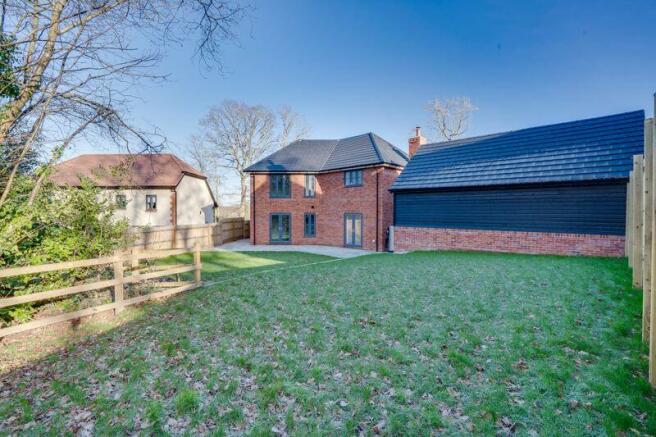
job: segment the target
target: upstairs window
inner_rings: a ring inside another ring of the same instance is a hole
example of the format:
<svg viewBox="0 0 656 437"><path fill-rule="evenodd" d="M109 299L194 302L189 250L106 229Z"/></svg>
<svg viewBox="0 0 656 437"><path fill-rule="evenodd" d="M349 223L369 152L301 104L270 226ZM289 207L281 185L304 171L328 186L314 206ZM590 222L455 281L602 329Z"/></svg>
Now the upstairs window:
<svg viewBox="0 0 656 437"><path fill-rule="evenodd" d="M315 197L316 191L316 176L307 174L305 176L305 180L304 197L312 198Z"/></svg>
<svg viewBox="0 0 656 437"><path fill-rule="evenodd" d="M125 210L127 205L127 200L126 195L122 194L117 194L115 198L115 202L117 209L121 210Z"/></svg>
<svg viewBox="0 0 656 437"><path fill-rule="evenodd" d="M353 170L344 172L344 183L346 187L362 186L362 170Z"/></svg>
<svg viewBox="0 0 656 437"><path fill-rule="evenodd" d="M304 216L304 237L316 237L316 215L312 213L305 213Z"/></svg>
<svg viewBox="0 0 656 437"><path fill-rule="evenodd" d="M146 211L156 211L157 209L157 196L155 195L146 195Z"/></svg>
<svg viewBox="0 0 656 437"><path fill-rule="evenodd" d="M286 174L281 175L270 175L270 198L287 198L291 197L291 189L290 176Z"/></svg>

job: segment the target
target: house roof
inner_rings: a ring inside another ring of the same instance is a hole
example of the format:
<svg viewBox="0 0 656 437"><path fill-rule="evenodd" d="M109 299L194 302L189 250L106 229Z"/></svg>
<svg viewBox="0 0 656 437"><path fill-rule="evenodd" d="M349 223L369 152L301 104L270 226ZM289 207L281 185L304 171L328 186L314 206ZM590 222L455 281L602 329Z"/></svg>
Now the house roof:
<svg viewBox="0 0 656 437"><path fill-rule="evenodd" d="M202 179L207 179L202 173L172 154L144 154L140 155L122 154L84 154L58 164L54 170L51 180L58 185L81 186L80 176L91 178L98 187L176 187L185 174Z"/></svg>
<svg viewBox="0 0 656 437"><path fill-rule="evenodd" d="M525 129L421 146L392 186L391 191L536 183L588 181L627 179L632 166L632 155L644 152L644 110L626 113Z"/></svg>
<svg viewBox="0 0 656 437"><path fill-rule="evenodd" d="M361 135L335 140L311 140L303 139L295 141L285 147L248 167L245 172L261 172L265 173L288 172L325 172L348 168L362 167L371 165L384 164L403 167L407 162L408 158L406 154L374 133L367 133Z"/></svg>

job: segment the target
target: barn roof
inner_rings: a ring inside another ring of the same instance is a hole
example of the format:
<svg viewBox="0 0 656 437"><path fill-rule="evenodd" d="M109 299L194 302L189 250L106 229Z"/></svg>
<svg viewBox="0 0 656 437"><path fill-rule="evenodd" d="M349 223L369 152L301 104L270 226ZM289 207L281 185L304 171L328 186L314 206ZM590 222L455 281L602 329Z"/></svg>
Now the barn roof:
<svg viewBox="0 0 656 437"><path fill-rule="evenodd" d="M632 155L644 152L644 110L632 112L463 139L421 146L392 186L392 191L537 183L592 181L628 178L632 165Z"/></svg>
<svg viewBox="0 0 656 437"><path fill-rule="evenodd" d="M323 172L381 164L386 164L403 167L407 162L407 155L382 138L372 132L360 135L336 140L313 140L303 139L295 141L285 147L250 166L245 171L257 173L310 172Z"/></svg>
<svg viewBox="0 0 656 437"><path fill-rule="evenodd" d="M98 187L175 187L185 174L199 178L207 179L202 173L172 154L144 154L140 155L122 154L84 154L58 164L55 168L51 180L58 185L81 186L80 176L91 178Z"/></svg>

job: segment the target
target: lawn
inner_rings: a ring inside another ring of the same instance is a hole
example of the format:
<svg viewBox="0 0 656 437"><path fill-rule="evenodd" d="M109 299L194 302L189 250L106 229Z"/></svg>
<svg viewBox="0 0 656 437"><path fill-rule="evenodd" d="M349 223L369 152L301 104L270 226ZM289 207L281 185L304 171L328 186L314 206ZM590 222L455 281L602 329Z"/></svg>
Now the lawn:
<svg viewBox="0 0 656 437"><path fill-rule="evenodd" d="M23 343L1 346L0 363L5 372L0 379L0 428L1 432L127 434L310 434L458 434L467 433L537 435L611 435L619 433L656 434L656 397L646 381L646 350L640 341L641 294L630 287L630 274L625 260L466 253L422 253L373 255L331 262L331 258L289 253L232 254L215 252L204 254L205 278L219 282L165 301L132 309L105 323L89 324L57 350L53 339L33 340L28 354Z"/></svg>

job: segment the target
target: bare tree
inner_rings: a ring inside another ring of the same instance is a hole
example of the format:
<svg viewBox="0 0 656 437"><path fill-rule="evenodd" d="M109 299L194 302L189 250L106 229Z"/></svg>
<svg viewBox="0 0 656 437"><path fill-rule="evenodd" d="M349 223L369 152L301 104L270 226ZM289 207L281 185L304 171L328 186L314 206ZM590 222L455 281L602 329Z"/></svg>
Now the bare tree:
<svg viewBox="0 0 656 437"><path fill-rule="evenodd" d="M213 152L209 144L197 135L192 135L188 144L184 149L183 153L191 160L192 164L206 176L211 189L215 196L217 202L221 203L221 196L223 192L221 172L222 166L217 154Z"/></svg>
<svg viewBox="0 0 656 437"><path fill-rule="evenodd" d="M129 151L159 150L163 138L155 132L146 132L132 126L126 118L126 110L131 99L130 91L141 79L164 79L162 75L151 72L161 57L159 50L169 42L181 42L189 38L196 38L196 55L205 65L221 67L221 46L224 41L235 39L234 29L248 10L237 0L3 0L0 6L0 88L0 154L13 156L16 162L3 166L9 174L0 175L3 185L0 207L10 190L17 169L34 148L38 137L48 138L44 145L57 148L91 129ZM131 46L132 38L139 36L152 44L144 51ZM7 154L8 147L19 152Z"/></svg>
<svg viewBox="0 0 656 437"><path fill-rule="evenodd" d="M283 147L294 141L308 136L310 132L310 128L303 118L289 106L286 105L282 107L278 113L280 120L280 129L278 142L280 147Z"/></svg>
<svg viewBox="0 0 656 437"><path fill-rule="evenodd" d="M203 131L203 138L207 146L201 148L203 159L213 157L217 159L222 168L232 169L239 178L240 186L240 214L245 217L248 211L249 201L249 181L245 169L266 154L307 132L308 128L302 121L301 117L288 107L284 107L279 113L280 121L272 110L260 105L252 106L239 101L224 101L220 106L212 107L200 123Z"/></svg>
<svg viewBox="0 0 656 437"><path fill-rule="evenodd" d="M429 103L429 110L431 117L432 127L443 140L450 141L462 135L469 128L469 119L472 113L478 109L473 105L468 97L453 97L444 99L436 98Z"/></svg>

